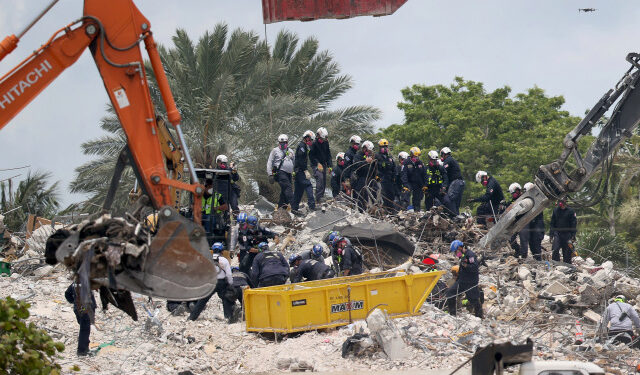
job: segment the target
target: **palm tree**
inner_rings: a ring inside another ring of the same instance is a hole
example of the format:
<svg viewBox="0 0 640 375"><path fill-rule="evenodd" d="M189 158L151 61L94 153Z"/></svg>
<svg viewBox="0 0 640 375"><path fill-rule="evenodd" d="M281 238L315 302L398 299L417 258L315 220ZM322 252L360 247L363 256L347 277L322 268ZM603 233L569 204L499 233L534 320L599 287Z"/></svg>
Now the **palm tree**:
<svg viewBox="0 0 640 375"><path fill-rule="evenodd" d="M33 173L29 172L26 178L19 182L17 189L14 192L11 184L0 183L0 208L6 215L4 219L4 224L8 227L10 231L23 231L29 214L33 214L40 217L51 218L56 214L60 206L59 197L59 182L48 183L52 176L50 172L45 172L37 171Z"/></svg>
<svg viewBox="0 0 640 375"><path fill-rule="evenodd" d="M341 75L339 67L329 52L319 51L317 39L309 38L301 43L295 34L285 31L279 32L272 49L254 33L237 29L229 37L227 25L219 24L210 32L205 32L195 44L183 30L177 29L172 48L160 46L159 50L173 94L183 119L182 124L192 156L197 167L213 166L216 155L224 154L237 163L247 193L253 184L258 186L260 194L274 198L273 186L267 183L266 160L278 134L287 132L292 140L308 129L328 127L334 149L345 146L349 134L372 131L372 122L379 118L379 110L369 106L354 106L331 110L330 105L353 86L349 75ZM117 154L112 151L124 145L124 137L112 112L102 120L102 128L113 134L82 144L83 152L100 157L78 168L76 180L72 183L71 191L90 193L92 201L102 198ZM153 98L159 111L164 111L152 69L146 64ZM132 184L133 176L129 173L122 180Z"/></svg>

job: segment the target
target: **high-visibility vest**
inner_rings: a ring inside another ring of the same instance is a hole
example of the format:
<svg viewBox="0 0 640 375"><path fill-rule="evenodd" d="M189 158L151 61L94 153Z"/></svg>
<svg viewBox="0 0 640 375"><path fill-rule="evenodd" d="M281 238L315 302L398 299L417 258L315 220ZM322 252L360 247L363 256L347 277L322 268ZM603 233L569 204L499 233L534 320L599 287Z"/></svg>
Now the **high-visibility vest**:
<svg viewBox="0 0 640 375"><path fill-rule="evenodd" d="M427 185L443 184L443 177L439 169L437 169L434 171L431 170L431 168L427 168Z"/></svg>
<svg viewBox="0 0 640 375"><path fill-rule="evenodd" d="M222 195L220 194L216 192L216 193L208 198L203 198L202 201L202 209L203 213L207 215L211 214L212 205L213 206L219 206L219 199ZM217 209L215 213L222 213L222 210ZM214 198L215 196L215 200L214 202Z"/></svg>

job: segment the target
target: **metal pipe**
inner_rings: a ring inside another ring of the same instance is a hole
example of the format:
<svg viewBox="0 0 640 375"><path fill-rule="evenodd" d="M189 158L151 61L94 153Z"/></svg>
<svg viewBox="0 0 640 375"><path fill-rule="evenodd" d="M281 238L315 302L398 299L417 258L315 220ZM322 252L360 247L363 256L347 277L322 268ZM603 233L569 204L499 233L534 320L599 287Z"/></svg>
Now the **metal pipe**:
<svg viewBox="0 0 640 375"><path fill-rule="evenodd" d="M24 34L31 28L32 28L34 24L38 22L59 0L53 0L49 5L45 7L46 8L34 18L22 31L18 33L17 38L21 39Z"/></svg>
<svg viewBox="0 0 640 375"><path fill-rule="evenodd" d="M188 150L180 124L175 125L178 136L179 141L185 158L186 159L189 170L193 183L197 183L198 180L196 175L195 170L190 154Z"/></svg>

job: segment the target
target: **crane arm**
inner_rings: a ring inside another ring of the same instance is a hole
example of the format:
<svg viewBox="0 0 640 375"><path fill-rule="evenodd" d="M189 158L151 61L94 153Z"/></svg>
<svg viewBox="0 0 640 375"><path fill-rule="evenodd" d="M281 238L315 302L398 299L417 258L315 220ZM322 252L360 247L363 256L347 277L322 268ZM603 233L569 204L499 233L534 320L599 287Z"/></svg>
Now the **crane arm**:
<svg viewBox="0 0 640 375"><path fill-rule="evenodd" d="M541 166L535 178L535 187L528 191L509 207L507 211L482 239L480 246L487 248L498 248L516 233L521 230L556 199L564 198L567 194L580 191L583 187L606 162L610 161L621 142L630 137L640 122L640 55L636 53L629 53L626 60L632 65L616 85L605 94L572 131L567 134L563 143L563 150L559 158L548 164ZM588 135L612 106L614 108L611 115L583 157L578 150L578 142L583 136ZM575 170L568 171L566 165L571 157L575 165Z"/></svg>

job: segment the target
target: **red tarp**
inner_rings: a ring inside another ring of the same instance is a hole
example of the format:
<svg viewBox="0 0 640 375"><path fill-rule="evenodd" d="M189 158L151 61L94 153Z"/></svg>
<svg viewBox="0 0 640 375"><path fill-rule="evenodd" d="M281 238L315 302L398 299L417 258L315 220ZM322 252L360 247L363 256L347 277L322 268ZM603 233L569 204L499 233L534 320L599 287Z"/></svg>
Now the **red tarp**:
<svg viewBox="0 0 640 375"><path fill-rule="evenodd" d="M404 4L408 0L262 0L263 8L263 16L265 24L290 20L310 21L311 20L331 18L348 18L360 16L380 16L389 15L393 13Z"/></svg>

